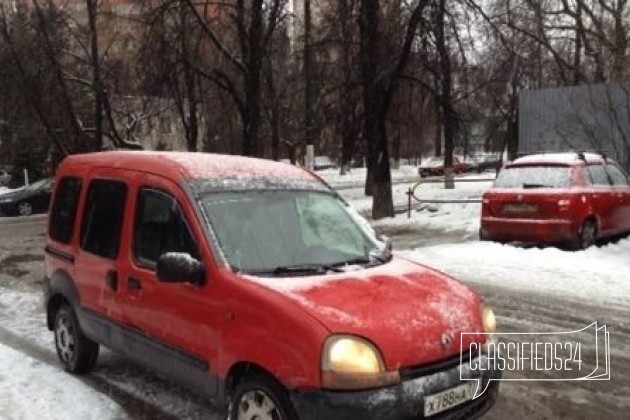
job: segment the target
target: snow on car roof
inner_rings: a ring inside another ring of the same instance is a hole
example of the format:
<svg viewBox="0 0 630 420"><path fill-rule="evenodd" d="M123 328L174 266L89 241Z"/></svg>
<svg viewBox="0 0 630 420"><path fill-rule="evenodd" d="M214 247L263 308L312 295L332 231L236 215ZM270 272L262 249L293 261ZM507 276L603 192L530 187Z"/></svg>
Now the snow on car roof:
<svg viewBox="0 0 630 420"><path fill-rule="evenodd" d="M521 157L515 160L510 164L519 164L550 163L561 164L565 164L570 165L584 161L579 157L577 153L550 153L548 154L534 154ZM584 157L588 163L600 163L604 162L602 155L595 153L584 153Z"/></svg>
<svg viewBox="0 0 630 420"><path fill-rule="evenodd" d="M176 181L198 179L265 179L272 179L320 183L316 177L308 172L289 164L269 160L239 156L203 153L179 152L129 151L113 151L70 156L64 162L65 166L75 164L91 166L101 166L122 169L139 170L164 176Z"/></svg>

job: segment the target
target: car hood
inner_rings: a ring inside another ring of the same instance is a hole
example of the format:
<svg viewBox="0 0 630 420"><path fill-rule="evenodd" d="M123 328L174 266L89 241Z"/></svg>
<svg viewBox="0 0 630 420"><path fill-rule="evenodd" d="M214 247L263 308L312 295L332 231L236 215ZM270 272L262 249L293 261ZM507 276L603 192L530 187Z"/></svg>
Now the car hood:
<svg viewBox="0 0 630 420"><path fill-rule="evenodd" d="M28 192L22 189L18 189L7 193L1 194L0 195L0 202L9 200L13 201L18 200L27 196L28 196Z"/></svg>
<svg viewBox="0 0 630 420"><path fill-rule="evenodd" d="M351 334L363 337L374 343L381 351L388 370L425 364L460 353L460 342L466 349L471 341L482 341L480 335L466 335L462 344L460 332L483 332L479 307L480 303L478 295L467 287L443 274L424 266L399 258L394 258L391 262L372 268L313 277L291 278L259 279L262 283L269 280L274 288L296 302L334 334Z"/></svg>

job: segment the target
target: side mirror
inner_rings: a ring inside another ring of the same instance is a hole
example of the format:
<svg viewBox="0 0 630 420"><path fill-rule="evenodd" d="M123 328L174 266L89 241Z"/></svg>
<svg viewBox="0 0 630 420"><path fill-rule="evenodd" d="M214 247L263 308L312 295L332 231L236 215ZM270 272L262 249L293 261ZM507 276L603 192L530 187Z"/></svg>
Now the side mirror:
<svg viewBox="0 0 630 420"><path fill-rule="evenodd" d="M187 282L195 285L202 286L205 284L205 270L202 263L187 253L168 252L160 256L157 262L157 267L156 271L158 281L168 283L178 283Z"/></svg>

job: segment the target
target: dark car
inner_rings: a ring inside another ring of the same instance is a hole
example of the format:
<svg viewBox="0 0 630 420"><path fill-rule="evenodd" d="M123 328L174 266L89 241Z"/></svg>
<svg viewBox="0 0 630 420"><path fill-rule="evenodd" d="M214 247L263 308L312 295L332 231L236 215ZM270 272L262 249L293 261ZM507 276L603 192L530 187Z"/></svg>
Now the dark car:
<svg viewBox="0 0 630 420"><path fill-rule="evenodd" d="M15 215L26 216L37 213L43 213L47 212L53 185L53 179L43 179L23 188L7 193L0 195L0 215Z"/></svg>

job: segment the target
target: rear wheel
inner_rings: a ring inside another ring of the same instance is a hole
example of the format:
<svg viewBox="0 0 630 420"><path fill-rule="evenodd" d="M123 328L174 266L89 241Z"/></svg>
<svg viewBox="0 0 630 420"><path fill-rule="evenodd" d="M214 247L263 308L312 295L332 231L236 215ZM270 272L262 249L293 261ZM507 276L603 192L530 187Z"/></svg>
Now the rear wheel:
<svg viewBox="0 0 630 420"><path fill-rule="evenodd" d="M577 250L581 250L586 249L595 244L597 239L597 225L595 221L591 219L584 221L581 227L577 238L574 242L572 248Z"/></svg>
<svg viewBox="0 0 630 420"><path fill-rule="evenodd" d="M297 420L298 418L290 401L287 391L274 379L264 374L256 373L244 378L236 387L228 409L228 420Z"/></svg>
<svg viewBox="0 0 630 420"><path fill-rule="evenodd" d="M81 330L75 314L72 308L68 304L63 304L56 313L54 327L55 345L58 356L67 371L78 374L86 372L93 368L98 358L99 349L99 345L86 337Z"/></svg>

